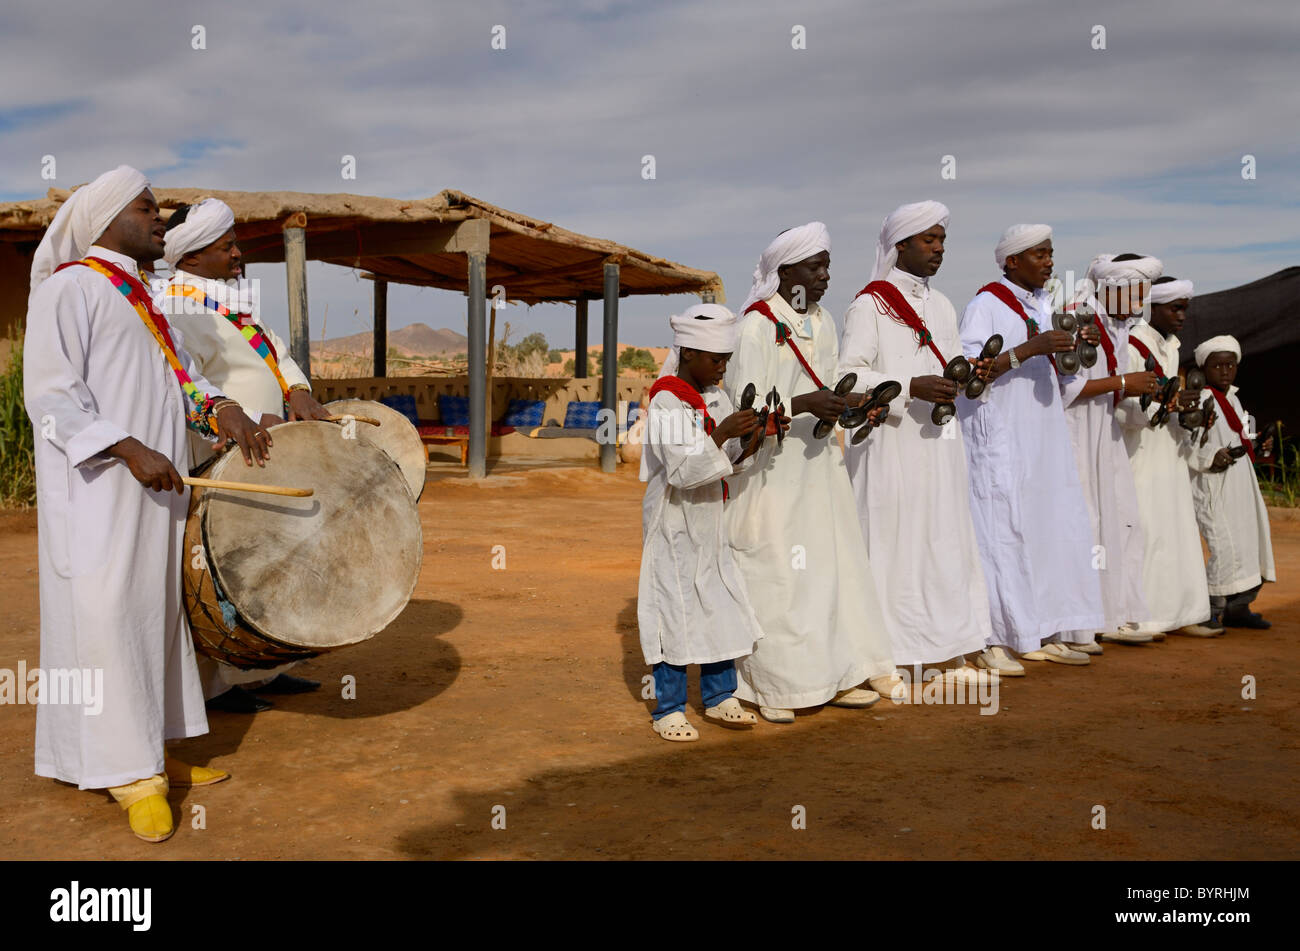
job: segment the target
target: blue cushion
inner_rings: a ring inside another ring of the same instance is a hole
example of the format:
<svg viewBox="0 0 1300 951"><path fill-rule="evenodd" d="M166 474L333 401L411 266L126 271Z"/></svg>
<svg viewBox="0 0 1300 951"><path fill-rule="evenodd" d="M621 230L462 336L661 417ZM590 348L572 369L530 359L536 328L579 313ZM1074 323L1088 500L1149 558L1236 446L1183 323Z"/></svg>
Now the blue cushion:
<svg viewBox="0 0 1300 951"><path fill-rule="evenodd" d="M401 413L414 424L419 424L416 400L413 394L396 394L382 397L377 401Z"/></svg>
<svg viewBox="0 0 1300 951"><path fill-rule="evenodd" d="M464 396L438 395L439 410L442 424L448 426L468 426L470 422L469 417L469 398Z"/></svg>
<svg viewBox="0 0 1300 951"><path fill-rule="evenodd" d="M535 427L542 425L545 406L545 401L540 400L534 401L519 399L512 399L509 403L505 414L501 422L504 425L516 427Z"/></svg>
<svg viewBox="0 0 1300 951"><path fill-rule="evenodd" d="M598 427L598 415L601 405L599 401L572 401L567 404L563 428L594 429Z"/></svg>

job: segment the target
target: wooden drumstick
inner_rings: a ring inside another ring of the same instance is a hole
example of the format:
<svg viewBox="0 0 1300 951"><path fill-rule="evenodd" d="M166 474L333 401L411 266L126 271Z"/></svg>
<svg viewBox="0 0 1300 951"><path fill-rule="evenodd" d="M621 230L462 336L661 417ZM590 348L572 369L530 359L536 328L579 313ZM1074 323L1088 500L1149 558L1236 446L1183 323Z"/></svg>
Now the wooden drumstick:
<svg viewBox="0 0 1300 951"><path fill-rule="evenodd" d="M382 421L369 417L351 414L344 415L331 415L325 418L326 421L341 422L351 419L358 422L367 423L376 426L380 426Z"/></svg>
<svg viewBox="0 0 1300 951"><path fill-rule="evenodd" d="M314 489L272 485L262 485L250 483L220 480L215 480L186 476L182 481L188 486L204 488L233 490L254 493L296 497L311 497L314 493Z"/></svg>

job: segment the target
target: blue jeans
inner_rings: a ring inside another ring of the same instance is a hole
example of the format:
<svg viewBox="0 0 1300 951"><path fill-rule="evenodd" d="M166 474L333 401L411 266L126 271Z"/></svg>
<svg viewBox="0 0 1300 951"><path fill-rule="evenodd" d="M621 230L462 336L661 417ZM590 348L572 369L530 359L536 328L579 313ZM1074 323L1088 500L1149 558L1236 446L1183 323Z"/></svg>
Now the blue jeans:
<svg viewBox="0 0 1300 951"><path fill-rule="evenodd" d="M685 666L674 666L660 661L653 669L656 697L659 705L652 715L655 721L671 713L684 710L687 698L687 672ZM737 687L737 677L733 659L700 665L700 680L702 699L706 708L715 706L731 696Z"/></svg>

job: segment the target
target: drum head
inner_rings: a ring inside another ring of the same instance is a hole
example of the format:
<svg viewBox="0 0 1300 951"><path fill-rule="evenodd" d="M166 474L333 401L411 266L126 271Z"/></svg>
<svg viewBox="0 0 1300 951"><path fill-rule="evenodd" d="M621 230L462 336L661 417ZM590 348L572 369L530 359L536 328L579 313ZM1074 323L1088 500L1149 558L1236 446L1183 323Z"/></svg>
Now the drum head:
<svg viewBox="0 0 1300 951"><path fill-rule="evenodd" d="M312 488L315 495L301 499L216 489L202 489L202 524L207 566L244 623L264 636L290 645L327 650L363 641L385 628L406 606L414 589L422 559L422 535L417 507L398 467L387 454L359 438L344 438L345 431L337 422L301 421L273 426L271 454L265 467L247 466L237 449L224 454L207 474L214 479Z"/></svg>
<svg viewBox="0 0 1300 951"><path fill-rule="evenodd" d="M382 449L397 463L406 479L413 497L418 501L425 485L427 454L417 429L403 414L379 402L356 399L342 399L324 405L334 415L357 415L380 420L381 425L377 427L367 423L354 423L357 437Z"/></svg>

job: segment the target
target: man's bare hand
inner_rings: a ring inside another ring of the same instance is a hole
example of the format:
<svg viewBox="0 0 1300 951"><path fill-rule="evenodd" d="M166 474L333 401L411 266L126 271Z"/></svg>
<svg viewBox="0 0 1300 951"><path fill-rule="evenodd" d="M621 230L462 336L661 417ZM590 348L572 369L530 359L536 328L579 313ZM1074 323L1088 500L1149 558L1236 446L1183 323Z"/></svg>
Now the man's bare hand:
<svg viewBox="0 0 1300 951"><path fill-rule="evenodd" d="M832 390L826 389L796 396L792 402L793 416L805 412L810 413L820 420L832 423L836 422L848 405L844 398L835 394Z"/></svg>
<svg viewBox="0 0 1300 951"><path fill-rule="evenodd" d="M217 421L220 434L232 439L239 447L247 465L251 466L255 458L258 465L264 467L273 441L263 425L253 423L238 404L232 402L223 406L217 413Z"/></svg>
<svg viewBox="0 0 1300 951"><path fill-rule="evenodd" d="M1123 375L1127 396L1139 396L1146 393L1153 394L1157 393L1160 388L1159 378L1155 372L1146 370L1128 373Z"/></svg>
<svg viewBox="0 0 1300 951"><path fill-rule="evenodd" d="M953 403L958 393L958 386L954 381L935 375L913 377L910 382L909 392L911 396L931 403Z"/></svg>
<svg viewBox="0 0 1300 951"><path fill-rule="evenodd" d="M131 436L109 447L108 453L124 462L134 478L144 486L155 491L175 491L179 494L184 492L184 484L181 476L168 457L143 445L140 441Z"/></svg>
<svg viewBox="0 0 1300 951"><path fill-rule="evenodd" d="M324 420L329 418L331 413L315 399L309 391L298 389L289 391L288 399L291 421L298 420Z"/></svg>

